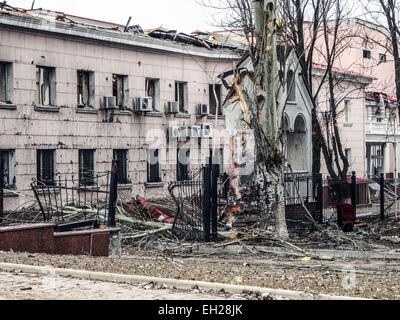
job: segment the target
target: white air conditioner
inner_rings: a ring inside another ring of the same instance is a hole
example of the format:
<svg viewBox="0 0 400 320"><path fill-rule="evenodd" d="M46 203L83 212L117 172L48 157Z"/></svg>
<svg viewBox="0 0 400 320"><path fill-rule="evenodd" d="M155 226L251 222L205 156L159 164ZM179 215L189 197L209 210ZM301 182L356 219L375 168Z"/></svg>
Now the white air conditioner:
<svg viewBox="0 0 400 320"><path fill-rule="evenodd" d="M202 134L201 136L201 126L193 126L189 127L189 130L190 138L201 138Z"/></svg>
<svg viewBox="0 0 400 320"><path fill-rule="evenodd" d="M198 107L198 115L204 116L209 114L209 105L205 104L198 104L197 109Z"/></svg>
<svg viewBox="0 0 400 320"><path fill-rule="evenodd" d="M149 112L153 111L153 102L151 97L137 97L135 101L135 112Z"/></svg>
<svg viewBox="0 0 400 320"><path fill-rule="evenodd" d="M179 103L174 101L175 102L168 102L168 112L171 113L179 113Z"/></svg>
<svg viewBox="0 0 400 320"><path fill-rule="evenodd" d="M114 96L104 96L103 98L102 109L109 110L116 109L116 97Z"/></svg>
<svg viewBox="0 0 400 320"><path fill-rule="evenodd" d="M210 124L204 123L206 124L201 124L200 129L201 127L201 137L204 138L212 138L213 133L212 130L212 125Z"/></svg>

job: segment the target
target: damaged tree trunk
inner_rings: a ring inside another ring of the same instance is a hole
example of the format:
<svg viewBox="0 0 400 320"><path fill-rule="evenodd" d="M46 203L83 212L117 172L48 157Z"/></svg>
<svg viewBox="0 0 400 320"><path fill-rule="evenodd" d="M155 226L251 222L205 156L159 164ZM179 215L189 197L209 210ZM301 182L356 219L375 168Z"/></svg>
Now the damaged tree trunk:
<svg viewBox="0 0 400 320"><path fill-rule="evenodd" d="M282 86L279 86L276 31L277 33L276 12L276 0L253 0L253 6L255 21L256 39L257 37L255 55L253 62L255 76L256 100L261 132L257 133L258 137L257 152L257 158L258 168L263 175L264 185L264 190L266 190L266 207L269 212L275 214L276 227L278 236L284 239L288 237L285 215L284 182L284 164L283 141L281 135L281 130L283 114L283 107L281 104L281 90Z"/></svg>

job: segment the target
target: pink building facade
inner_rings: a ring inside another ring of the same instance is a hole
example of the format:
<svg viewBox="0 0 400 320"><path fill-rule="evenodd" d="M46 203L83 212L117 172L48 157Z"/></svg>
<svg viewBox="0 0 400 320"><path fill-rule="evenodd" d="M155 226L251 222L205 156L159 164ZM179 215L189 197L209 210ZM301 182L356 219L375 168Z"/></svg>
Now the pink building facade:
<svg viewBox="0 0 400 320"><path fill-rule="evenodd" d="M342 83L337 86L336 92L340 107L339 126L342 141L352 170L356 171L358 177L372 178L384 173L389 177L393 176L399 165L399 157L397 143L400 137L400 128L398 118L397 104L395 100L395 86L393 58L385 47L388 43L383 30L377 25L358 19L350 19L343 22L339 31L339 35L346 35L349 40L341 42L341 47L336 50L341 52L335 62L336 74L341 74ZM322 55L316 55L315 62L316 69L321 69L326 63ZM326 96L322 90L318 100L323 110L327 108ZM316 48L324 47L324 41L321 36L317 41ZM316 72L316 82L320 72ZM397 158L397 165L395 165L395 158ZM323 173L327 173L326 168Z"/></svg>
<svg viewBox="0 0 400 320"><path fill-rule="evenodd" d="M208 155L211 143L209 130L226 128L223 108L218 106L227 92L216 76L232 68L232 63L240 56L228 47L213 48L155 38L143 33L124 32L124 27L81 18L75 22L59 13L42 10L19 12L2 9L0 13L0 65L1 69L0 124L0 149L5 168L5 211L10 211L23 207L27 200L21 194L32 195L30 185L33 178L51 183L58 174L75 174L77 179L83 169L95 174L110 170L112 159L118 159L123 165L118 189L132 197L139 195L148 198L160 198L167 195L168 182L197 169ZM178 141L174 133L180 127L189 132L200 131L199 135L190 133ZM179 151L184 149L183 156L189 159L183 169L176 164ZM159 165L149 166L149 158L154 156L160 158ZM226 146L222 143L218 148L223 155ZM218 102L212 94L214 85ZM225 162L221 159L222 168Z"/></svg>

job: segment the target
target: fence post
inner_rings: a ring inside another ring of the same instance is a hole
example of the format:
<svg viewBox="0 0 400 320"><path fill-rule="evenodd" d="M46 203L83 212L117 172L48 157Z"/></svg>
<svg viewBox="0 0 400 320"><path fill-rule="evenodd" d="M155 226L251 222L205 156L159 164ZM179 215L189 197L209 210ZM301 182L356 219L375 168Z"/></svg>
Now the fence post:
<svg viewBox="0 0 400 320"><path fill-rule="evenodd" d="M210 167L211 166L207 165L203 167L203 188L204 192L203 197L203 229L204 239L206 242L210 242L210 202L211 190Z"/></svg>
<svg viewBox="0 0 400 320"><path fill-rule="evenodd" d="M216 242L217 238L218 212L218 179L219 165L217 164L212 164L211 169L211 211L211 223L212 241Z"/></svg>
<svg viewBox="0 0 400 320"><path fill-rule="evenodd" d="M112 163L110 186L109 204L108 217L107 226L110 227L115 227L116 225L115 218L116 208L117 198L118 176L118 164L117 160L113 160Z"/></svg>
<svg viewBox="0 0 400 320"><path fill-rule="evenodd" d="M384 175L385 174L381 173L380 178L380 216L381 220L384 220L384 209L385 211L384 205L385 201L384 200Z"/></svg>
<svg viewBox="0 0 400 320"><path fill-rule="evenodd" d="M356 172L354 171L352 172L351 183L351 203L355 209L356 210L357 203L356 190Z"/></svg>
<svg viewBox="0 0 400 320"><path fill-rule="evenodd" d="M2 219L4 212L4 205L3 201L4 197L4 159L2 158L0 158L0 225L3 221L3 219Z"/></svg>
<svg viewBox="0 0 400 320"><path fill-rule="evenodd" d="M323 222L323 183L322 174L317 174L316 178L317 190L317 195L316 214L316 219L318 223L322 224Z"/></svg>
<svg viewBox="0 0 400 320"><path fill-rule="evenodd" d="M223 188L224 186L223 191L223 198L227 200L228 200L229 189L230 187L229 175L225 172L224 171L223 178L223 184L224 182Z"/></svg>

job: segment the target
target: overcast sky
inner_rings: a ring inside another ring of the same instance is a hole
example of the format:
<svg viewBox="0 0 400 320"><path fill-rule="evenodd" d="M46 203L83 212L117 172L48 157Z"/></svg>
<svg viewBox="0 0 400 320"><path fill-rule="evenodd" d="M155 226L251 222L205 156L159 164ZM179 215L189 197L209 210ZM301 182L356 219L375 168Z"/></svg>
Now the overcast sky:
<svg viewBox="0 0 400 320"><path fill-rule="evenodd" d="M140 24L143 29L162 26L166 28L188 33L198 29L202 31L211 31L217 29L212 26L213 16L217 13L210 8L205 8L198 4L198 0L98 0L35 0L35 8L43 8L81 16L101 20L117 23L124 25L127 23L129 16L132 16L131 25L136 24ZM7 0L8 5L29 9L31 8L33 0Z"/></svg>

